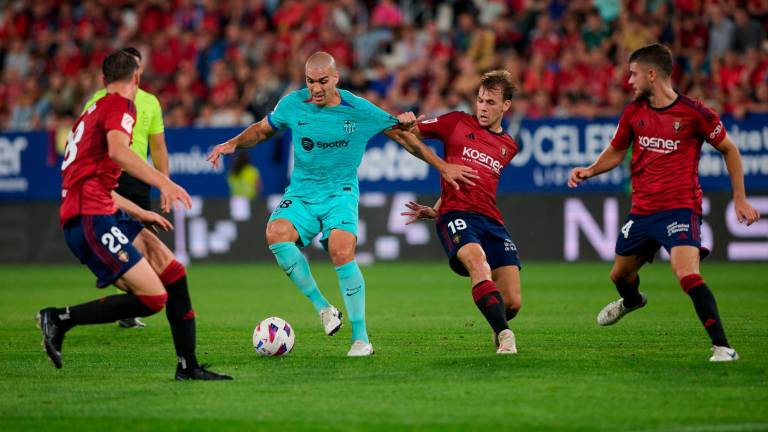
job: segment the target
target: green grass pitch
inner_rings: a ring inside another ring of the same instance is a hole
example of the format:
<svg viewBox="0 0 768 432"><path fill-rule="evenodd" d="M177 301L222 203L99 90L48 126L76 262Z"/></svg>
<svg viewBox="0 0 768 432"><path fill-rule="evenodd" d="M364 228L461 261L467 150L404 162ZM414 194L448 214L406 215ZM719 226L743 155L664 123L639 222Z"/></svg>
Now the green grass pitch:
<svg viewBox="0 0 768 432"><path fill-rule="evenodd" d="M467 280L451 274L445 263L381 263L366 269L368 326L377 353L371 358L346 359L350 333L348 324L334 338L325 337L311 306L273 263L232 265L196 264L189 269L193 302L198 314L198 346L201 360L235 376L235 382L173 382L175 359L164 313L150 318L144 330L123 330L112 324L77 328L69 333L64 344L64 369L56 371L44 356L32 317L41 306L73 304L100 296L87 269L78 266L0 267L0 430L164 430L312 430L429 430L452 431L476 430L737 431L768 430L768 287L765 264L703 263L703 275L716 294L729 338L743 359L733 364L709 364L709 343L688 299L676 283L666 262L643 268L642 290L649 294L649 305L611 328L598 328L594 319L602 306L617 297L607 278L610 264L562 264L528 263L523 271L523 310L511 324L517 336L519 355L496 356L488 327L472 303ZM251 347L251 332L259 320L272 315L283 317L296 328L295 350L283 358L260 358ZM333 305L343 306L332 267L317 262L312 267L319 284Z"/></svg>

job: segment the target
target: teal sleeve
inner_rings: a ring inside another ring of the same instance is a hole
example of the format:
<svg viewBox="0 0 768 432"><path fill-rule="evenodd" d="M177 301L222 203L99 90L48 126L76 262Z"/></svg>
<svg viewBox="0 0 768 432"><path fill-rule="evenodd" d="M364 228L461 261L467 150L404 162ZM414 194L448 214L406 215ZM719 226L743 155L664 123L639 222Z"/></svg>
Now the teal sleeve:
<svg viewBox="0 0 768 432"><path fill-rule="evenodd" d="M366 99L359 98L362 103L362 112L364 112L364 121L368 129L374 134L390 128L399 123L398 119L394 116L388 113Z"/></svg>
<svg viewBox="0 0 768 432"><path fill-rule="evenodd" d="M289 94L280 99L280 100L271 113L267 114L267 120L274 131L280 130L289 124L291 111L290 106L291 104L290 99L293 94Z"/></svg>

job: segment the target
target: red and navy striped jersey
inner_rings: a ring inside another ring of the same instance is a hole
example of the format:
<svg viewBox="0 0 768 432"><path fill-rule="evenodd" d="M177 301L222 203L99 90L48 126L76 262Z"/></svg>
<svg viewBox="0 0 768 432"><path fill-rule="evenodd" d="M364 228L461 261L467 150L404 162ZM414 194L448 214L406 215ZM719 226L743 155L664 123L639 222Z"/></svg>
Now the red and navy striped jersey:
<svg viewBox="0 0 768 432"><path fill-rule="evenodd" d="M702 211L702 192L699 182L699 163L703 141L716 147L726 138L726 132L718 114L700 102L680 94L673 103L663 108L653 108L645 98L633 102L624 109L611 144L614 148L622 150L632 147L631 171L632 195L632 214L649 214L667 210L682 208L692 209L699 215Z"/></svg>
<svg viewBox="0 0 768 432"><path fill-rule="evenodd" d="M115 188L122 169L108 156L107 133L112 129L128 135L130 140L136 119L136 111L133 102L115 93L111 93L99 100L80 116L69 134L62 164L62 201L60 209L60 219L62 226L70 219L79 215L102 215L111 214L118 210L110 192Z"/></svg>
<svg viewBox="0 0 768 432"><path fill-rule="evenodd" d="M455 189L443 179L441 179L441 205L438 211L441 215L450 211L463 211L481 214L492 218L503 224L503 218L496 204L497 187L501 173L518 151L518 144L506 132L494 133L481 126L475 116L461 112L451 112L435 119L427 120L418 124L420 134L425 138L437 138L444 143L444 160L449 163L464 165L475 169L480 177L473 180L475 186L460 183L460 190Z"/></svg>

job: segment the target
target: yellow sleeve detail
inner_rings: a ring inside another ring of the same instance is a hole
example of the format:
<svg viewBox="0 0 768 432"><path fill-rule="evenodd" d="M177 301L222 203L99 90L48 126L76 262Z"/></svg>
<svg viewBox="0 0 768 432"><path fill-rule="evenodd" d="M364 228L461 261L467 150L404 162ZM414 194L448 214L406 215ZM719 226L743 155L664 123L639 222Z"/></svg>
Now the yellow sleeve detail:
<svg viewBox="0 0 768 432"><path fill-rule="evenodd" d="M149 127L148 134L151 135L158 134L164 132L164 126L162 110L160 103L156 96L151 95L152 100L151 109L151 119Z"/></svg>
<svg viewBox="0 0 768 432"><path fill-rule="evenodd" d="M106 89L100 89L92 95L92 96L86 103L83 108L82 112L86 111L89 108L97 101L106 95Z"/></svg>

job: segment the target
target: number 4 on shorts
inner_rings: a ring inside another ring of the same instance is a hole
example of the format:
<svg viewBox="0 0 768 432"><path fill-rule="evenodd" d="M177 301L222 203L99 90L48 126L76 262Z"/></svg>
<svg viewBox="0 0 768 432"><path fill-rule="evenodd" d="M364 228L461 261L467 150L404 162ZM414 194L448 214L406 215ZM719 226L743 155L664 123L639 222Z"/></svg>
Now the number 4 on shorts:
<svg viewBox="0 0 768 432"><path fill-rule="evenodd" d="M621 229L621 233L622 233L625 239L628 238L630 229L634 222L633 220L629 220Z"/></svg>

